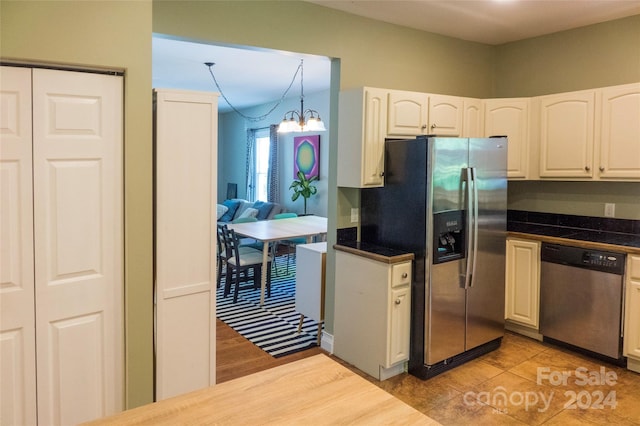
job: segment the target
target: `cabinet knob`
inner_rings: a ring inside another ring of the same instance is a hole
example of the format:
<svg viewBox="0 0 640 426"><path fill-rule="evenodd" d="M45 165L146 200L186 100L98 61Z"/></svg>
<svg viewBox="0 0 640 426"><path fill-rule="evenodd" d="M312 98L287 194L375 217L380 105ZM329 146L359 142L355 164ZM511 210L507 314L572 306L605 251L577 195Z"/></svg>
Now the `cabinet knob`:
<svg viewBox="0 0 640 426"><path fill-rule="evenodd" d="M402 278L405 279L408 277L408 272L407 274L406 272L402 274Z"/></svg>
<svg viewBox="0 0 640 426"><path fill-rule="evenodd" d="M605 170L606 169L602 166L599 167L600 172L604 172Z"/></svg>
<svg viewBox="0 0 640 426"><path fill-rule="evenodd" d="M423 130L427 128L427 125L425 124L421 126L421 130L422 128Z"/></svg>
<svg viewBox="0 0 640 426"><path fill-rule="evenodd" d="M380 177L384 177L384 172L380 172L379 176L380 174Z"/></svg>
<svg viewBox="0 0 640 426"><path fill-rule="evenodd" d="M433 129L437 128L437 126L435 123L431 125L431 129L433 130Z"/></svg>
<svg viewBox="0 0 640 426"><path fill-rule="evenodd" d="M401 298L400 300L399 298L395 300L395 304L397 305L401 304Z"/></svg>
<svg viewBox="0 0 640 426"><path fill-rule="evenodd" d="M589 166L585 166L585 171L589 172L590 171L590 167Z"/></svg>

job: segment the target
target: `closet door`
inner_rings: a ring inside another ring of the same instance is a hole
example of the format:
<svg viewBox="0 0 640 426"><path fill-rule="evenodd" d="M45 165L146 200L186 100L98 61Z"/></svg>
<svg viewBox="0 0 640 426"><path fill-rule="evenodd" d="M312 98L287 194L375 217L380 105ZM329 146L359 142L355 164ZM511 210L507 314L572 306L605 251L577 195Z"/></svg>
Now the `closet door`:
<svg viewBox="0 0 640 426"><path fill-rule="evenodd" d="M36 375L35 352L33 232L32 179L31 88L31 68L0 67L0 273L0 424L32 425L36 423Z"/></svg>
<svg viewBox="0 0 640 426"><path fill-rule="evenodd" d="M33 69L33 136L35 279L38 392L38 423L43 424L76 424L120 411L123 406L123 269L122 94L122 78L117 76L39 69Z"/></svg>

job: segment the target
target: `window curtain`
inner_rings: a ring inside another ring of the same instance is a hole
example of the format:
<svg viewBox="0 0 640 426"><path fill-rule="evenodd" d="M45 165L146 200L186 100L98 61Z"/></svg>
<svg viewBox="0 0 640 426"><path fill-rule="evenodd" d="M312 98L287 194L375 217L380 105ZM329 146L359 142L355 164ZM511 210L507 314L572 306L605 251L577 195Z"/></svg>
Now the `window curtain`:
<svg viewBox="0 0 640 426"><path fill-rule="evenodd" d="M247 132L246 165L245 179L246 183L246 194L245 199L250 200L255 200L255 151L256 129L248 129Z"/></svg>
<svg viewBox="0 0 640 426"><path fill-rule="evenodd" d="M270 131L270 145L268 175L267 193L269 202L280 203L280 188L279 175L278 152L278 125L270 125L269 129Z"/></svg>

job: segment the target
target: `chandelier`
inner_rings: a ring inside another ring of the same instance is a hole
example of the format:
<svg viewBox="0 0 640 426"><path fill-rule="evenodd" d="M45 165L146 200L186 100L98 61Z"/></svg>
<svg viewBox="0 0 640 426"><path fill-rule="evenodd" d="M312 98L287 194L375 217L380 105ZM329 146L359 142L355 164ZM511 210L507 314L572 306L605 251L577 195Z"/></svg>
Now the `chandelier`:
<svg viewBox="0 0 640 426"><path fill-rule="evenodd" d="M299 67L300 73L300 82L301 86L300 101L300 111L292 110L285 113L282 121L279 125L278 130L279 133L319 131L326 131L325 125L321 119L318 111L311 109L304 109L303 60L301 59Z"/></svg>

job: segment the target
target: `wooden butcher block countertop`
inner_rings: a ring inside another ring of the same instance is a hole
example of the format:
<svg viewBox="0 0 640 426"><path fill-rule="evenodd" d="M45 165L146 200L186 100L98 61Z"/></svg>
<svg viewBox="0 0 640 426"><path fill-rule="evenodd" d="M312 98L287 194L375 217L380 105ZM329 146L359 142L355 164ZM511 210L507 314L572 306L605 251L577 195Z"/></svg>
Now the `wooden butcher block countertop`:
<svg viewBox="0 0 640 426"><path fill-rule="evenodd" d="M324 355L320 354L204 389L126 411L116 415L88 423L92 425L138 425L219 424L240 425L244 424L305 425L377 425L381 424L414 425L438 425L438 423Z"/></svg>

